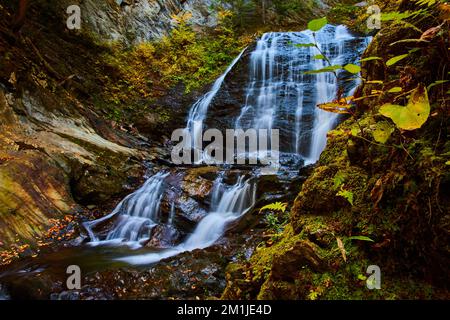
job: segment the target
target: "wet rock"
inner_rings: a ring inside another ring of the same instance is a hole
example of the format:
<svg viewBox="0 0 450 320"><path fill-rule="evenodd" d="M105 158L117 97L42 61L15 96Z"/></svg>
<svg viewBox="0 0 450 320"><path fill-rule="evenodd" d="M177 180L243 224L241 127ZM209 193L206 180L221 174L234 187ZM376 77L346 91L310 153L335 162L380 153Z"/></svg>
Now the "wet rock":
<svg viewBox="0 0 450 320"><path fill-rule="evenodd" d="M176 214L177 219L184 220L191 224L197 224L201 219L207 215L207 206L201 206L198 202L191 198L186 196L182 196L177 199L176 204L177 209Z"/></svg>
<svg viewBox="0 0 450 320"><path fill-rule="evenodd" d="M183 180L181 187L187 196L206 203L206 201L210 196L212 191L213 183L217 175L218 169L214 167L202 167L200 168L189 169Z"/></svg>
<svg viewBox="0 0 450 320"><path fill-rule="evenodd" d="M245 105L246 90L248 78L248 68L250 64L250 55L254 48L255 47L249 47L238 62L230 72L226 78L221 88L212 102L208 109L208 116L205 122L206 126L210 128L216 128L223 131L230 128L235 128L235 120L240 114L242 106Z"/></svg>
<svg viewBox="0 0 450 320"><path fill-rule="evenodd" d="M158 225L152 229L149 242L145 245L148 247L156 248L160 249L173 247L178 244L181 240L181 234L174 226L170 225Z"/></svg>
<svg viewBox="0 0 450 320"><path fill-rule="evenodd" d="M1 283L0 286L0 301L3 300L9 300L10 298L10 297L7 291L6 292L6 288L3 287Z"/></svg>
<svg viewBox="0 0 450 320"><path fill-rule="evenodd" d="M219 297L221 292L225 287L225 277L224 270L228 260L224 258L219 250L214 250L197 250L193 252L187 252L162 261L156 265L145 270L127 269L110 270L99 272L86 278L80 297L87 300L103 297L126 299L192 299L196 297L202 298Z"/></svg>
<svg viewBox="0 0 450 320"><path fill-rule="evenodd" d="M50 296L50 300L80 300L80 292L76 291L64 291L58 294L53 294Z"/></svg>

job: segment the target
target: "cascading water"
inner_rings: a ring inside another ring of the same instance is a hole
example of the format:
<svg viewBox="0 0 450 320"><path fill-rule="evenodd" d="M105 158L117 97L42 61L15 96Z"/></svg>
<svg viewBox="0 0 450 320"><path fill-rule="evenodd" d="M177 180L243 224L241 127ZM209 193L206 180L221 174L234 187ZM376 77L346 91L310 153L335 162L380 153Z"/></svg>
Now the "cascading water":
<svg viewBox="0 0 450 320"><path fill-rule="evenodd" d="M274 128L280 130L280 138L283 142L281 151L301 155L308 163L315 163L325 147L327 132L335 126L337 121L337 115L316 108L317 104L328 102L336 97L338 89L342 85L331 72L314 75L305 74L306 71L317 70L326 66L324 59L316 59L320 52L314 47L300 47L295 44L313 43L317 42L322 51L330 60L332 64L339 64L354 63L362 53L367 44L368 38L358 38L350 34L346 27L328 25L314 35L311 31L280 33L276 32L264 34L257 44L250 57L249 80L244 99L245 103L235 123L236 128L249 129L270 129ZM347 94L358 85L358 80L347 79L344 90Z"/></svg>
<svg viewBox="0 0 450 320"><path fill-rule="evenodd" d="M184 245L188 248L203 248L211 245L221 237L226 226L231 222L237 219L253 206L256 201L256 189L255 184L250 181L245 181L242 175L235 185L221 192L221 189L225 187L221 179L216 182L214 188L220 194L211 202L211 212L201 221L192 235L188 239Z"/></svg>
<svg viewBox="0 0 450 320"><path fill-rule="evenodd" d="M187 129L191 133L193 150L197 153L197 157L198 161L201 161L202 138L203 132L203 124L205 119L207 115L208 108L211 103L221 88L225 79L228 74L239 60L245 51L245 48L234 60L227 69L215 82L212 87L210 91L206 94L193 105L190 110L187 122Z"/></svg>
<svg viewBox="0 0 450 320"><path fill-rule="evenodd" d="M216 181L214 188L219 194L211 204L211 210L209 214L201 220L192 234L181 244L172 248L159 252L140 255L133 255L117 259L118 260L137 265L154 263L166 258L176 255L182 252L205 248L215 243L223 234L228 224L238 219L254 206L256 199L256 186L252 179L244 180L244 177L240 177L236 184L230 187L225 187L221 180Z"/></svg>
<svg viewBox="0 0 450 320"><path fill-rule="evenodd" d="M170 174L166 172L160 172L148 179L142 187L122 200L111 214L95 221L85 223L84 225L91 239L90 245L94 245L107 242L113 243L122 242L132 242L144 241L148 239L152 228L158 224L158 217L160 204L164 189L164 179ZM103 222L105 222L116 216L117 220L114 225L114 228L106 235L105 239L100 239L92 230Z"/></svg>
<svg viewBox="0 0 450 320"><path fill-rule="evenodd" d="M350 41L354 41L355 37L350 34L345 26L336 26L333 34L328 32L320 32L315 35L320 49L330 59L331 65L344 65L347 63L354 62L355 56L352 56L353 52L349 51L348 45ZM339 115L324 111L319 108L315 108L314 125L312 133L311 149L307 159L310 164L316 162L319 158L326 145L326 134L336 125ZM321 73L316 76L316 104L329 102L336 98L337 92L341 84L333 73ZM345 93L349 95L354 91L359 84L359 80L355 79L350 81L348 89ZM317 59L313 70L321 69L327 66L323 59ZM354 49L360 52L365 49L368 43L368 39L363 37L360 46ZM315 39L309 34L311 42ZM315 51L314 47L309 50ZM358 53L357 57L361 56Z"/></svg>
<svg viewBox="0 0 450 320"><path fill-rule="evenodd" d="M326 134L337 122L337 116L316 108L317 104L327 102L335 98L340 86L347 95L358 85L357 80L349 79L349 75L339 75L340 81L331 73L326 74L308 75L306 71L321 69L326 66L324 60L316 58L320 51L313 47L299 47L294 44L317 42L323 53L335 64L355 63L368 43L368 38L358 38L351 35L345 27L328 25L314 35L310 32L266 33L258 42L250 57L249 77L240 112L233 120L236 129L279 129L283 142L280 151L301 156L306 162L315 163L326 145ZM193 232L186 237L183 242L161 251L128 256L117 259L132 264L150 264L183 252L210 246L220 239L229 223L241 217L256 204L256 177L246 178L240 177L234 185L225 184L223 169L216 178L212 192L209 213L199 221ZM164 180L173 173L161 172L150 178L142 188L124 199L110 215L85 225L91 239L91 245L123 242L140 247L150 237L152 228L163 223L159 218L160 202L167 189ZM220 91L226 78L244 54L245 49L232 63L225 72L214 84L211 90L192 106L187 121L187 128L194 140L193 149L200 149L204 125L207 120L210 106ZM114 218L113 229L101 238L93 230ZM177 219L175 205L172 201L166 224L174 227Z"/></svg>

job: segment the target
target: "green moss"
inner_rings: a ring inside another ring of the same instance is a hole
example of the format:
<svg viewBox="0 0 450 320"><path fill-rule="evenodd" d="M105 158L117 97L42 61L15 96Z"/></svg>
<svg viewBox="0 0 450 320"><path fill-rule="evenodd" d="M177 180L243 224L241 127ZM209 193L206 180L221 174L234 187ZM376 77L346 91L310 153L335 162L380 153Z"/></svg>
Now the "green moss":
<svg viewBox="0 0 450 320"><path fill-rule="evenodd" d="M158 41L142 43L132 48L127 47L120 43L109 43L110 51L103 56L105 63L110 66L110 71L115 69L114 77L105 76L106 88L104 95L107 101L117 105L159 96L170 88L179 83L183 84L187 93L213 82L232 60L244 47L249 39L238 36L233 30L223 23L213 32L200 34L187 24L187 20L182 19L176 28L169 35Z"/></svg>
<svg viewBox="0 0 450 320"><path fill-rule="evenodd" d="M250 263L252 266L252 281L259 282L266 279L271 269L272 263L275 256L281 255L288 250L298 241L302 238L302 236L294 233L292 228L288 225L283 232L280 238L280 241L269 247L263 246L258 247L255 254L251 258Z"/></svg>

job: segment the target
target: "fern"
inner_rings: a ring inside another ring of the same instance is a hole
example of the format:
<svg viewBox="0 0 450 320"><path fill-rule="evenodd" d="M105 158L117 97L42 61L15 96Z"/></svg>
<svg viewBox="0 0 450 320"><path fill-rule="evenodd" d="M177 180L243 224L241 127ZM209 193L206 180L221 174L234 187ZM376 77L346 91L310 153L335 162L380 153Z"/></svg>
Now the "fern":
<svg viewBox="0 0 450 320"><path fill-rule="evenodd" d="M353 206L354 202L354 196L353 192L346 190L341 185L341 190L336 194L344 198Z"/></svg>
<svg viewBox="0 0 450 320"><path fill-rule="evenodd" d="M260 212L267 210L278 211L284 213L285 213L287 207L287 203L277 202L270 204L265 206L260 209Z"/></svg>

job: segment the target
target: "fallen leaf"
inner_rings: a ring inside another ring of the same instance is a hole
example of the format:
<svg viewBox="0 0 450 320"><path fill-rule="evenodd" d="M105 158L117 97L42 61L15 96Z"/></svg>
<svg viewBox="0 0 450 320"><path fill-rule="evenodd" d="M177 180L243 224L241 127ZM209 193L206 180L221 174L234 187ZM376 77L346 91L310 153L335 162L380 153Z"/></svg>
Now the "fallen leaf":
<svg viewBox="0 0 450 320"><path fill-rule="evenodd" d="M336 237L337 244L343 258L346 263L347 261L346 251L344 245L342 241L339 237Z"/></svg>

